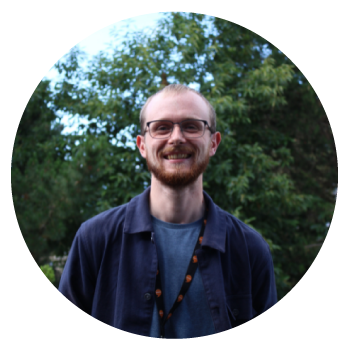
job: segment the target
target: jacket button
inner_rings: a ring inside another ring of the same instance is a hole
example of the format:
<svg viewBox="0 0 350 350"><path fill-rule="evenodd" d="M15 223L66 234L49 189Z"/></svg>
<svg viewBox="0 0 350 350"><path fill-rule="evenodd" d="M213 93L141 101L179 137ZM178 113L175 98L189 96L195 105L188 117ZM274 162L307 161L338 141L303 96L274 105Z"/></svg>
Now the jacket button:
<svg viewBox="0 0 350 350"><path fill-rule="evenodd" d="M150 300L151 298L151 294L149 293L145 293L144 296L145 301L146 300Z"/></svg>
<svg viewBox="0 0 350 350"><path fill-rule="evenodd" d="M237 309L233 309L233 314L234 316L238 316L239 312L239 310Z"/></svg>

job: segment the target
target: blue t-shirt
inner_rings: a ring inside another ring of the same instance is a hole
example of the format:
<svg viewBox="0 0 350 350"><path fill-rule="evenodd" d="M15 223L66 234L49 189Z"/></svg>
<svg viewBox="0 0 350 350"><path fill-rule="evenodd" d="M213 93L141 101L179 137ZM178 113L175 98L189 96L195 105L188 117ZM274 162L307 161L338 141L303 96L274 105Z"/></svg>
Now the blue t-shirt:
<svg viewBox="0 0 350 350"><path fill-rule="evenodd" d="M164 222L152 217L152 221L155 235L154 235L158 258L160 274L164 300L165 316L167 315L179 293L202 225L202 219L190 224L175 224ZM206 297L199 269L197 269L191 284L180 305L165 325L165 338L183 338L196 337L208 335L216 333L214 327ZM160 332L159 317L156 302L155 304L153 314L150 337L160 337Z"/></svg>

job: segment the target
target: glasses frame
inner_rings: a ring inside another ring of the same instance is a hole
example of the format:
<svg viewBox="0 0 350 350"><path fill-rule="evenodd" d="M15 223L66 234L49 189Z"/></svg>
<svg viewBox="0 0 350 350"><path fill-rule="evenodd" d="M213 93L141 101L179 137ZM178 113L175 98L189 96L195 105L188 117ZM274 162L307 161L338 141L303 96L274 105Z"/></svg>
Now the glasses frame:
<svg viewBox="0 0 350 350"><path fill-rule="evenodd" d="M173 132L175 124L178 124L180 128L182 135L186 138L193 139L202 138L205 132L205 127L207 126L212 135L213 133L207 121L203 120L195 119L187 119L176 123L169 120L157 120L151 121L146 123L148 130L145 130L144 135L148 131L151 137L155 139L166 139L170 138ZM199 121L204 123L205 124L204 128L203 133L201 136L191 137L185 136L182 128L182 124L183 122L187 122L190 121ZM165 137L155 137L151 134L149 125L154 122L169 122L173 124L173 126L171 130L170 135Z"/></svg>

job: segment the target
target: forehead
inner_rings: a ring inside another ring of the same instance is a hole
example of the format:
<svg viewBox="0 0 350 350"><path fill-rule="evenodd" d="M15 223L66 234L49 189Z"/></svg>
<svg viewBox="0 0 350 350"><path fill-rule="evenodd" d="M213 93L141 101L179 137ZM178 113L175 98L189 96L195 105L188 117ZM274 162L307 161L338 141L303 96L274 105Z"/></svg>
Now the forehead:
<svg viewBox="0 0 350 350"><path fill-rule="evenodd" d="M204 99L195 93L190 91L178 93L161 93L157 95L151 100L146 109L145 117L145 121L148 122L153 120L166 119L166 120L179 121L186 119L201 119L209 122L209 109Z"/></svg>

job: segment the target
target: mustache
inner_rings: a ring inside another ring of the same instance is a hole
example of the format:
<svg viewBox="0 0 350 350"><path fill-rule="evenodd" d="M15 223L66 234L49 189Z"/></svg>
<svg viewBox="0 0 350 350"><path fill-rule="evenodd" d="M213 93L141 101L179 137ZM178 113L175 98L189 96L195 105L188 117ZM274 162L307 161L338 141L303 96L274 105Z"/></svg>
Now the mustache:
<svg viewBox="0 0 350 350"><path fill-rule="evenodd" d="M172 146L174 147L168 147L160 151L159 155L162 156L163 156L170 153L175 152L183 153L188 154L194 154L196 153L196 149L188 146L176 146L178 147Z"/></svg>

